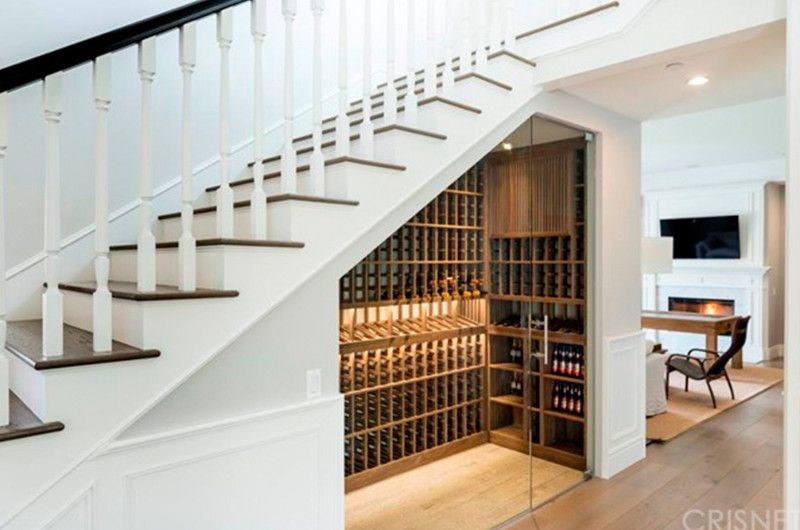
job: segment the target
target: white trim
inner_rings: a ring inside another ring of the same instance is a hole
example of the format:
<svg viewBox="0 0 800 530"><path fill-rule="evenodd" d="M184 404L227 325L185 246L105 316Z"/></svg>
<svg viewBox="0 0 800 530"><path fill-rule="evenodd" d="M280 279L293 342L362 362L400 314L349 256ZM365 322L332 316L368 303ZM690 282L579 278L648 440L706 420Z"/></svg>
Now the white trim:
<svg viewBox="0 0 800 530"><path fill-rule="evenodd" d="M340 393L309 401L301 402L277 408L224 419L150 435L129 439L116 440L111 442L106 446L97 450L92 457L99 457L122 451L129 450L183 438L201 433L233 427L241 424L280 417L305 411L309 409L321 408L343 401L343 397Z"/></svg>
<svg viewBox="0 0 800 530"><path fill-rule="evenodd" d="M45 530L49 529L52 525L76 506L81 501L85 502L88 513L87 518L84 522L84 530L92 530L94 527L94 515L93 504L95 488L95 483L93 479L87 486L83 488L75 495L71 496L67 502L61 506L63 507L45 523L42 528Z"/></svg>
<svg viewBox="0 0 800 530"><path fill-rule="evenodd" d="M786 102L787 122L787 177L786 204L785 287L785 326L784 339L786 355L784 361L785 380L784 387L783 497L784 509L787 515L786 530L800 530L800 449L800 414L796 405L800 397L800 371L798 367L800 340L800 327L796 324L800 318L800 278L797 273L800 262L800 248L796 243L800 234L800 4L795 0L788 0L786 20L787 72Z"/></svg>

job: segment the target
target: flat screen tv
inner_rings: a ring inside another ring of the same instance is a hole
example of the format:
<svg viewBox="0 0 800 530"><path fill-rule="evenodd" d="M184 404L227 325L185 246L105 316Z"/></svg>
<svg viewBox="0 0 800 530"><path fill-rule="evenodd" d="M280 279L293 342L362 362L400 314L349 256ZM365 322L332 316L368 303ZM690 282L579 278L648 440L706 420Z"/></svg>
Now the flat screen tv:
<svg viewBox="0 0 800 530"><path fill-rule="evenodd" d="M740 259L740 249L739 220L738 216L721 216L719 217L709 217L666 219L660 221L661 237L673 237L673 259Z"/></svg>

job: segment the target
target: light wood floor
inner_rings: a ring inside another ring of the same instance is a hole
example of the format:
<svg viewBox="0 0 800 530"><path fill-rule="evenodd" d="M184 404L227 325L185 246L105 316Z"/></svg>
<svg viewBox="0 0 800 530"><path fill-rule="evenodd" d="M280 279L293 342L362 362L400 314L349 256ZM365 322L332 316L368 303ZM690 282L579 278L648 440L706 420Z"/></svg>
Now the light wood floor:
<svg viewBox="0 0 800 530"><path fill-rule="evenodd" d="M663 445L655 444L648 446L647 458L610 480L593 479L506 528L516 530L548 529L557 530L613 529L618 530L683 529L683 515L690 510L752 510L764 517L765 512L781 508L782 460L782 387L778 386L728 411ZM708 520L690 519L692 527L708 528ZM716 528L728 528L727 519Z"/></svg>
<svg viewBox="0 0 800 530"><path fill-rule="evenodd" d="M355 491L346 495L346 529L351 530L410 530L415 529L438 530L484 530L491 528L528 509L530 505L529 474L531 459L524 454L491 444L485 444ZM581 480L583 473L539 459L533 459L534 503L541 502Z"/></svg>

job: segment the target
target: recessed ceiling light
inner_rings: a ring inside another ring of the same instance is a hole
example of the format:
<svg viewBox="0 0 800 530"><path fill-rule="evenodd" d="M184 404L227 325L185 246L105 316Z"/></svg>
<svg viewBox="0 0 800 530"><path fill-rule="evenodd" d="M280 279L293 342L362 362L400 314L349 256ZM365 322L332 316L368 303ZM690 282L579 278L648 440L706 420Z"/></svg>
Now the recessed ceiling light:
<svg viewBox="0 0 800 530"><path fill-rule="evenodd" d="M691 78L687 83L690 86L702 86L708 83L710 81L707 77L700 75Z"/></svg>
<svg viewBox="0 0 800 530"><path fill-rule="evenodd" d="M513 145L509 142L503 142L502 145L503 149L507 150L509 151L513 149Z"/></svg>

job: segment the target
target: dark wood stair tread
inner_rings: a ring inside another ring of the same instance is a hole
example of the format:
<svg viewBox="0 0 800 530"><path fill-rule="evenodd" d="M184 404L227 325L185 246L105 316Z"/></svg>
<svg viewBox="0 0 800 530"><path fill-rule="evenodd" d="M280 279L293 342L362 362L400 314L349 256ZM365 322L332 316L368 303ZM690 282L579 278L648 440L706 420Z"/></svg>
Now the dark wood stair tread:
<svg viewBox="0 0 800 530"><path fill-rule="evenodd" d="M216 246L237 246L258 247L281 248L305 248L305 243L301 242L269 240L239 239L235 238L209 238L196 240L197 247ZM110 251L134 251L138 249L137 244L133 244L111 245ZM163 249L178 248L178 241L169 241L156 243L156 249Z"/></svg>
<svg viewBox="0 0 800 530"><path fill-rule="evenodd" d="M446 140L448 136L430 131L399 124L392 124L379 127L373 130L375 135L380 134L394 130L399 130L432 138L442 140ZM389 169L405 170L405 166L347 156L328 159L325 161L325 165L332 165L343 162L349 162L378 167ZM313 145L294 150L296 155L305 154L313 151ZM264 164L268 163L275 162L281 159L281 155L279 154L262 159ZM321 143L321 148L323 149L335 146L335 140L329 140ZM360 133L355 133L350 135L350 141L354 141L360 139ZM296 167L298 172L309 170L308 164ZM276 176L280 176L280 172L273 172L265 175L265 178L271 178ZM206 190L212 191L220 186L215 186ZM252 167L255 163L249 162L247 167ZM355 109L357 112L361 109Z"/></svg>
<svg viewBox="0 0 800 530"><path fill-rule="evenodd" d="M9 391L9 404L10 406L9 425L0 427L0 442L60 431L64 429L64 424L60 422L42 422L14 393Z"/></svg>
<svg viewBox="0 0 800 530"><path fill-rule="evenodd" d="M112 341L112 350L108 352L94 352L93 347L93 336L91 332L68 325L64 325L64 352L62 356L54 357L45 357L42 353L42 320L36 320L16 321L8 322L8 330L6 344L6 349L37 370L43 370L57 368L133 360L158 357L160 352L154 349L143 350L117 341Z"/></svg>
<svg viewBox="0 0 800 530"><path fill-rule="evenodd" d="M235 290L204 289L200 288L193 291L183 291L174 286L157 285L153 292L145 292L139 291L136 282L127 282L111 281L108 286L113 298L137 301L156 301L190 299L221 298L237 297L240 293ZM93 294L96 289L96 282L92 281L85 282L69 282L60 284L59 289L88 294Z"/></svg>
<svg viewBox="0 0 800 530"><path fill-rule="evenodd" d="M358 206L359 202L354 200L336 199L296 194L280 194L267 197L266 203L273 203L291 200L339 205L354 206ZM194 209L194 214L202 214L216 211L216 206L209 206ZM158 220L163 220L175 218L180 218L181 212L172 212L174 213L160 215ZM243 200L234 203L234 208L250 207L250 200ZM252 182L252 178L248 181Z"/></svg>
<svg viewBox="0 0 800 530"><path fill-rule="evenodd" d="M418 101L418 106L422 106L436 101L454 106L458 108L476 113L482 113L480 109L438 95L433 97L424 98ZM312 138L311 133L293 139L293 143L306 141ZM322 130L323 135L335 132L335 125ZM363 122L363 118L359 118L350 122L351 127L358 125ZM371 116L372 121L383 117L383 112L379 112ZM404 112L404 105L398 105L397 112ZM330 118L324 121L331 121Z"/></svg>

